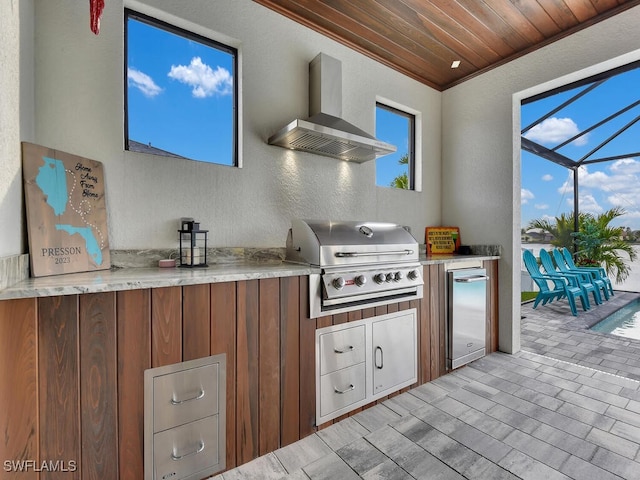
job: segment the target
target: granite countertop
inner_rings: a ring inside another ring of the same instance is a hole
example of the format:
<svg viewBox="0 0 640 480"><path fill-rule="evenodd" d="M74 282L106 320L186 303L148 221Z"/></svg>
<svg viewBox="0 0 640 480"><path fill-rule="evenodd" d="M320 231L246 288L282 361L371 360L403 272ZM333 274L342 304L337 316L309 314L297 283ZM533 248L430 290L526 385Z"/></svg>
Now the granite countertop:
<svg viewBox="0 0 640 480"><path fill-rule="evenodd" d="M139 268L127 268L68 274L25 279L0 291L0 300L16 298L22 298L77 294L189 285L267 278L275 278L291 276L307 275L320 271L308 266L290 263L282 262L278 263L252 263L218 264L203 268L161 268L157 267Z"/></svg>
<svg viewBox="0 0 640 480"><path fill-rule="evenodd" d="M178 268L138 267L131 266L122 268L33 278L27 278L0 290L0 300L91 293L201 284L257 279L307 275L320 272L319 268L277 260L259 261L246 259L239 261L213 264L205 268ZM424 265L463 262L471 260L492 260L500 258L499 251L489 250L485 251L474 251L474 255L435 255L427 256L422 253L419 262Z"/></svg>

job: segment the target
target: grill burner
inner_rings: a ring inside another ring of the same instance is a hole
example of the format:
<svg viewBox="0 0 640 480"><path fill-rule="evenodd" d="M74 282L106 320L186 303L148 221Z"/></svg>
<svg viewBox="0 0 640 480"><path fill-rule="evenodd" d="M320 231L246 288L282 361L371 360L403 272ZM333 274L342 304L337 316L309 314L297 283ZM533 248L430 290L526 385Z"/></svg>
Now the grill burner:
<svg viewBox="0 0 640 480"><path fill-rule="evenodd" d="M342 222L294 220L288 236L286 260L319 267L322 273L310 275L310 318L397 302L423 298L423 283L419 258L418 243L406 229L397 224L376 222Z"/></svg>

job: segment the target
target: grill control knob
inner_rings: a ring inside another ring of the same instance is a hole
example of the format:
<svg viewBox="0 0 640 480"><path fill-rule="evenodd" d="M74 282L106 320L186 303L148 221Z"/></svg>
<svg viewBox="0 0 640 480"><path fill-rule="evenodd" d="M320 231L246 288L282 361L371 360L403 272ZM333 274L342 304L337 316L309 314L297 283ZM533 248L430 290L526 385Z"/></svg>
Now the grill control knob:
<svg viewBox="0 0 640 480"><path fill-rule="evenodd" d="M363 286L366 283L367 279L364 275L359 275L355 277L355 284L359 287Z"/></svg>
<svg viewBox="0 0 640 480"><path fill-rule="evenodd" d="M333 279L332 283L333 287L337 289L338 290L342 289L345 285L345 281L344 278L340 277L337 277Z"/></svg>
<svg viewBox="0 0 640 480"><path fill-rule="evenodd" d="M415 270L410 270L412 271L408 272L407 276L409 280L416 280L418 277L418 272Z"/></svg>
<svg viewBox="0 0 640 480"><path fill-rule="evenodd" d="M386 278L385 274L381 273L375 274L373 278L376 283L380 284L384 283Z"/></svg>
<svg viewBox="0 0 640 480"><path fill-rule="evenodd" d="M394 279L396 282L402 280L403 276L403 273L399 271L395 273L395 275Z"/></svg>
<svg viewBox="0 0 640 480"><path fill-rule="evenodd" d="M394 274L392 273L388 273L387 275L386 273L385 281L387 282L391 282L394 278Z"/></svg>

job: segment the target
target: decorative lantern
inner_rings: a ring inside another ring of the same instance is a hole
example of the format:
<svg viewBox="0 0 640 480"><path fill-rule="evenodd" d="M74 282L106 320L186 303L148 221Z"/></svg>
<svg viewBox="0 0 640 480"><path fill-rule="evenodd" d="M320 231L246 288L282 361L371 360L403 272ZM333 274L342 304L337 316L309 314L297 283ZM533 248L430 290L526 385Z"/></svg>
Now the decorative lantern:
<svg viewBox="0 0 640 480"><path fill-rule="evenodd" d="M195 267L207 267L207 242L208 230L200 230L200 223L189 220L183 220L179 231L180 244L179 248L180 252L180 266L192 268Z"/></svg>

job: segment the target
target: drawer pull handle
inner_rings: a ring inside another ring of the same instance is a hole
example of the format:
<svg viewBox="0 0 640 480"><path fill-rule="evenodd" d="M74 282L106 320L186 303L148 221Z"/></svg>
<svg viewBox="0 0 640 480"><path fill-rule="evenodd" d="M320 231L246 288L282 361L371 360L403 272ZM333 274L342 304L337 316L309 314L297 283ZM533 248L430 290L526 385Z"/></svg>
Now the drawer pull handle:
<svg viewBox="0 0 640 480"><path fill-rule="evenodd" d="M354 346L352 345L348 345L350 346L345 347L342 349L334 348L334 352L340 354L352 352L354 350Z"/></svg>
<svg viewBox="0 0 640 480"><path fill-rule="evenodd" d="M352 384L350 384L349 387L343 390L339 390L338 388L334 387L334 389L335 393L342 394L344 394L350 391L355 390L355 386Z"/></svg>
<svg viewBox="0 0 640 480"><path fill-rule="evenodd" d="M199 393L194 397L187 398L182 400L178 400L173 396L171 399L171 404L174 405L178 405L186 403L192 401L198 400L204 397L205 396L205 392L202 388Z"/></svg>
<svg viewBox="0 0 640 480"><path fill-rule="evenodd" d="M180 455L176 455L174 450L171 455L171 459L174 461L178 461L190 456L192 456L200 453L204 451L205 445L203 441L200 441L197 449L193 451Z"/></svg>

